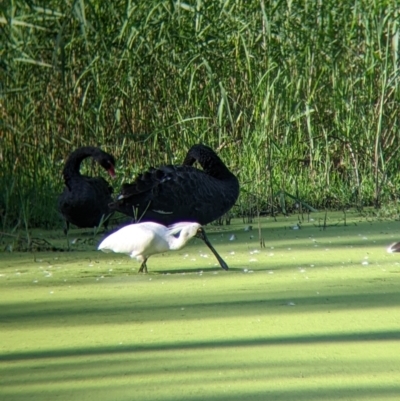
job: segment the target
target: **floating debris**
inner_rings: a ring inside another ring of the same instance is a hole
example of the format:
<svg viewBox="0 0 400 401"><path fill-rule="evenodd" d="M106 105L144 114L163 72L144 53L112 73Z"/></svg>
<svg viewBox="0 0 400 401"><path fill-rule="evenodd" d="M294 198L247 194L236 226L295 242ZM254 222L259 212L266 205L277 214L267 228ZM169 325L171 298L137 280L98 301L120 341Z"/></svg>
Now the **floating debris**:
<svg viewBox="0 0 400 401"><path fill-rule="evenodd" d="M255 250L248 252L252 255L253 254L258 254L260 251L256 249Z"/></svg>

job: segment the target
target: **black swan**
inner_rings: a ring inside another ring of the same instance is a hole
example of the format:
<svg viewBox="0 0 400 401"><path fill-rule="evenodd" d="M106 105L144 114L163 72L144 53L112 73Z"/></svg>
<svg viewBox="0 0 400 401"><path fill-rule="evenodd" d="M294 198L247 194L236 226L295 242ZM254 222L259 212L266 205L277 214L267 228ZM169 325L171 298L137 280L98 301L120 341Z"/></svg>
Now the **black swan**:
<svg viewBox="0 0 400 401"><path fill-rule="evenodd" d="M115 164L115 160L113 156L96 147L88 147L80 147L70 154L63 170L63 175L66 187L58 200L58 209L64 218L66 223L64 231L67 235L70 223L75 225L80 228L92 228L97 226L104 220L104 227L107 228L107 218L111 212L108 205L112 202L112 188L103 177L89 177L80 174L80 166L82 161L87 157L91 157L96 161L114 178L115 174L114 168Z"/></svg>
<svg viewBox="0 0 400 401"><path fill-rule="evenodd" d="M184 247L189 240L194 237L199 237L208 243L203 229L199 223L184 222L178 223L168 227L154 222L144 222L126 226L106 237L97 248L105 252L109 252L124 253L129 254L131 258L136 258L141 264L139 272L147 273L147 259L152 255L170 250L178 250ZM227 270L228 266L214 249L211 244L207 243L222 267Z"/></svg>
<svg viewBox="0 0 400 401"><path fill-rule="evenodd" d="M116 201L110 204L110 208L132 217L137 221L151 221L168 226L183 221L190 221L197 222L203 226L219 218L229 211L235 203L239 194L239 182L235 175L229 170L218 156L210 147L200 144L196 144L190 148L182 165L168 165L150 169L137 177L133 183L123 185L121 192ZM195 160L201 165L202 170L193 167Z"/></svg>

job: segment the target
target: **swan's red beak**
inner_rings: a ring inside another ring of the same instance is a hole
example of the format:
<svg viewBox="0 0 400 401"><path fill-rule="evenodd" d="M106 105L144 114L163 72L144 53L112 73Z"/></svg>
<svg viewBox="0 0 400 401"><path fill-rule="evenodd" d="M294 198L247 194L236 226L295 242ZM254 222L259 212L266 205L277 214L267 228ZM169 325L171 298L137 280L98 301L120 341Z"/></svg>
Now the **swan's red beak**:
<svg viewBox="0 0 400 401"><path fill-rule="evenodd" d="M115 171L113 166L109 168L108 171L109 174L114 180L116 177Z"/></svg>

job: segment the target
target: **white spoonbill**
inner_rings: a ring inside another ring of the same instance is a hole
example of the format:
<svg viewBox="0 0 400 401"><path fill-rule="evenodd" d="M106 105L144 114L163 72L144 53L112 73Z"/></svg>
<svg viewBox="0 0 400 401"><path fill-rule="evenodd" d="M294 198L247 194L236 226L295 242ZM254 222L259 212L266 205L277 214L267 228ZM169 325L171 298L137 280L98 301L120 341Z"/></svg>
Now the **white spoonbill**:
<svg viewBox="0 0 400 401"><path fill-rule="evenodd" d="M131 258L136 258L141 264L138 273L143 272L147 273L147 267L146 262L150 256L158 253L162 253L169 250L178 250L184 247L191 238L197 237L202 239L214 254L223 269L228 270L228 266L213 247L206 236L205 231L199 223L189 222L182 222L174 224L168 227L154 222L142 222L144 223L131 224L124 227L108 236L99 245L98 249L107 252L125 253L130 255Z"/></svg>

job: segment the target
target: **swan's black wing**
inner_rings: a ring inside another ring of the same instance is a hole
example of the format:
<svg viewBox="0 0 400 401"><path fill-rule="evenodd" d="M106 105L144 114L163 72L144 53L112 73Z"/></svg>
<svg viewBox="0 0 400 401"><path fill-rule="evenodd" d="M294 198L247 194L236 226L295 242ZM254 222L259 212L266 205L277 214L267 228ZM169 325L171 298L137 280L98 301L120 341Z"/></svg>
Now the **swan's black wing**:
<svg viewBox="0 0 400 401"><path fill-rule="evenodd" d="M223 180L219 180L196 168L189 166L176 166L168 165L156 169L152 168L137 178L133 183L123 185L121 192L116 201L110 205L111 209L117 210L140 221L152 221L167 225L183 221L194 221L204 225L218 218L228 211L236 202L239 192L239 185L236 177L232 176Z"/></svg>

